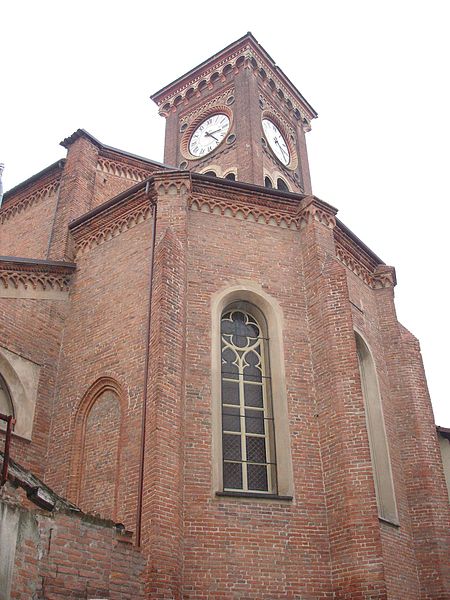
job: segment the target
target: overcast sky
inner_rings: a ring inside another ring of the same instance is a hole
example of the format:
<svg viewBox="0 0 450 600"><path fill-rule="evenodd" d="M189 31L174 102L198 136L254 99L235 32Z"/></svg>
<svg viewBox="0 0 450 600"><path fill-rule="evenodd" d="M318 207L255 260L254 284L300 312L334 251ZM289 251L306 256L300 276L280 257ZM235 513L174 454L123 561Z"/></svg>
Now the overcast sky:
<svg viewBox="0 0 450 600"><path fill-rule="evenodd" d="M339 218L397 272L396 302L399 320L420 339L437 424L450 427L450 407L447 378L450 331L448 314L449 160L450 118L448 5L447 1L365 0L274 2L185 2L103 1L51 2L47 0L12 2L2 4L0 17L1 97L0 162L5 162L4 186L7 190L66 154L59 142L80 127L86 129L104 143L160 161L163 157L164 123L148 96L250 30L320 115L307 137L314 194L338 208Z"/></svg>

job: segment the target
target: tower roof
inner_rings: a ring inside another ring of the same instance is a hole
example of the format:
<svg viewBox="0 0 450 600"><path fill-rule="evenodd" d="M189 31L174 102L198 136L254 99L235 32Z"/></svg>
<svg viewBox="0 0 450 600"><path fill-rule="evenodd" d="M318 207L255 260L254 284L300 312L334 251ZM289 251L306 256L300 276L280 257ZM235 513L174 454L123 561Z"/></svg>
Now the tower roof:
<svg viewBox="0 0 450 600"><path fill-rule="evenodd" d="M160 112L165 112L173 105L179 104L189 94L197 91L203 82L213 83L218 75L225 75L234 67L241 65L247 60L253 69L258 71L261 78L281 97L296 110L308 121L317 117L317 113L304 97L250 32L226 47L183 75L153 94L151 98L160 108Z"/></svg>

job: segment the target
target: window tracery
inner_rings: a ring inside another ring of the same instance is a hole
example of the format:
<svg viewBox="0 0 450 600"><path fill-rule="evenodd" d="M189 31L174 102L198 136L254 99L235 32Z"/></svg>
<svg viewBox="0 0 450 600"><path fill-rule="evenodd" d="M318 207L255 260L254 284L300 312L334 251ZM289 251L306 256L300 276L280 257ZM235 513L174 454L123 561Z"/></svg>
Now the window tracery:
<svg viewBox="0 0 450 600"><path fill-rule="evenodd" d="M245 302L225 309L221 321L222 440L223 456L223 491L235 491L277 493L274 434L274 423L271 394L271 380L268 362L268 340L265 326L251 313Z"/></svg>

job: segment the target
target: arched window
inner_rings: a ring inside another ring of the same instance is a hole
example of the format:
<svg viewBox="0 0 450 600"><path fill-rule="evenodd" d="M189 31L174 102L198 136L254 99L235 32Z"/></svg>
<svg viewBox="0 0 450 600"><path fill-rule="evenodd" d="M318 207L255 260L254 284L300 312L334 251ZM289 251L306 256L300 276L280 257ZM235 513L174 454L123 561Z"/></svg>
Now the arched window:
<svg viewBox="0 0 450 600"><path fill-rule="evenodd" d="M204 175L212 177L217 177L217 175L214 171L210 170L204 173Z"/></svg>
<svg viewBox="0 0 450 600"><path fill-rule="evenodd" d="M16 421L14 428L14 435L31 440L32 434L35 410L40 373L40 366L33 362L3 347L0 347L0 413L12 415Z"/></svg>
<svg viewBox="0 0 450 600"><path fill-rule="evenodd" d="M271 392L271 381L268 357L268 345L267 328L263 315L253 306L245 302L239 302L225 308L221 321L221 348L222 366L221 370L222 390L222 438L223 460L223 491L264 492L275 494L277 490L274 427Z"/></svg>
<svg viewBox="0 0 450 600"><path fill-rule="evenodd" d="M8 416L12 415L14 418L14 409L10 393L7 385L4 379L0 373L0 414L6 415ZM0 421L0 429L5 429L7 424L3 421Z"/></svg>
<svg viewBox="0 0 450 600"><path fill-rule="evenodd" d="M270 189L273 188L273 185L271 180L267 175L264 180L264 185L265 187Z"/></svg>
<svg viewBox="0 0 450 600"><path fill-rule="evenodd" d="M278 178L277 181L277 189L283 191L289 191L289 189L286 183L282 178Z"/></svg>
<svg viewBox="0 0 450 600"><path fill-rule="evenodd" d="M225 179L233 181L236 181L236 174L233 172L228 172L230 173L226 174Z"/></svg>
<svg viewBox="0 0 450 600"><path fill-rule="evenodd" d="M294 490L283 342L283 312L277 301L255 282L247 281L224 287L213 295L211 301L212 331L211 367L212 433L212 479L214 494L218 496L227 495L274 498L278 500L292 500Z"/></svg>
<svg viewBox="0 0 450 600"><path fill-rule="evenodd" d="M398 516L396 504L389 450L386 433L381 400L375 366L370 350L361 336L355 332L358 359L362 389L364 399L368 434L373 472L379 515L382 518L391 522L398 523Z"/></svg>

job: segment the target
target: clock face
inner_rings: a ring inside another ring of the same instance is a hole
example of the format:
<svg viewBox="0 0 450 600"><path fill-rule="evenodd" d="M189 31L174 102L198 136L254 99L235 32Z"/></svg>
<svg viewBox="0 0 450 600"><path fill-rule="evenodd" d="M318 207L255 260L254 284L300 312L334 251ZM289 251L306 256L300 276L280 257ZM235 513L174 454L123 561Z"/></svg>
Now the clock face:
<svg viewBox="0 0 450 600"><path fill-rule="evenodd" d="M189 152L196 157L202 157L210 153L223 141L230 127L230 119L225 113L218 113L208 117L196 128L191 137L189 143Z"/></svg>
<svg viewBox="0 0 450 600"><path fill-rule="evenodd" d="M279 161L286 166L290 163L291 158L287 143L285 139L278 128L270 119L264 118L262 124L265 136L270 147Z"/></svg>

